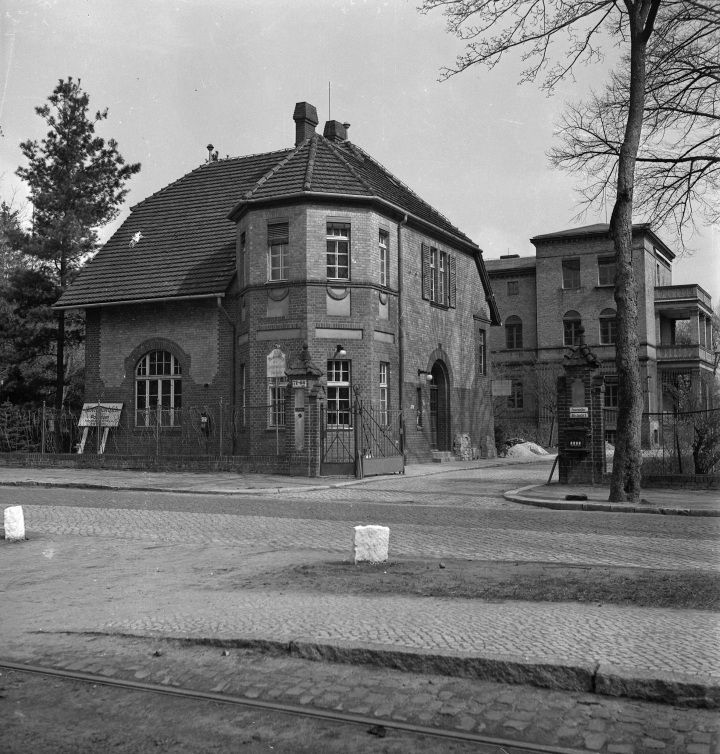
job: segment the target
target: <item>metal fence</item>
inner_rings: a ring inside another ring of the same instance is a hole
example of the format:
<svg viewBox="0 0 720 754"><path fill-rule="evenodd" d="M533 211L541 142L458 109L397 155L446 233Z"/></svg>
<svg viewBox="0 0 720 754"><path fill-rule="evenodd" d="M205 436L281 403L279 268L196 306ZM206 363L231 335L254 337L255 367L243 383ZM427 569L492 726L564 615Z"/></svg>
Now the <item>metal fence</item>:
<svg viewBox="0 0 720 754"><path fill-rule="evenodd" d="M642 417L643 462L642 467L643 475L671 475L720 474L720 408L696 411L653 413L644 413ZM618 415L617 409L605 409L604 416L606 438L613 441ZM611 442L608 446L608 468L613 463Z"/></svg>
<svg viewBox="0 0 720 754"><path fill-rule="evenodd" d="M56 411L49 407L33 410L23 410L8 404L0 406L0 452L116 454L138 456L189 455L279 455L285 452L284 412L276 406L263 405L234 408L223 402L180 409L158 407L140 412L101 403L87 404L84 411Z"/></svg>

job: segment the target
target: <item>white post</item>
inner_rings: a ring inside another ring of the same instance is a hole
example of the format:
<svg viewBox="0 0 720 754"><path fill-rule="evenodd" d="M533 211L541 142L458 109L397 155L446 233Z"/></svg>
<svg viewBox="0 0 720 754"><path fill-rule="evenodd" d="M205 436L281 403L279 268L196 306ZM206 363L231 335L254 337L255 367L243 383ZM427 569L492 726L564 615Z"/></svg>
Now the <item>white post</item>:
<svg viewBox="0 0 720 754"><path fill-rule="evenodd" d="M25 530L23 510L21 506L12 506L4 509L4 518L5 540L11 542L25 541Z"/></svg>

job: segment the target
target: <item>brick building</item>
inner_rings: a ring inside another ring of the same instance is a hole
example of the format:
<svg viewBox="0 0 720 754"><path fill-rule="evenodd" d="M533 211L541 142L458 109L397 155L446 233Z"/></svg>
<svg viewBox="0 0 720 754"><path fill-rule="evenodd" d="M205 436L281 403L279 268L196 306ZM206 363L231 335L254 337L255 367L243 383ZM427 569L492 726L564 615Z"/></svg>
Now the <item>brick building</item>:
<svg viewBox="0 0 720 754"><path fill-rule="evenodd" d="M617 383L615 357L614 251L607 225L598 224L530 238L537 251L535 257L508 256L485 261L505 327L492 330L490 342L496 377L509 380L509 395L495 397L496 420L518 430L541 425L547 435L553 422L555 381L568 347L578 344L581 326L588 346L601 362L605 383L605 408L617 407ZM672 268L676 254L645 224L633 227L633 265L638 285L638 328L642 382L646 387L644 412L655 413L672 410L680 383L696 385L703 406L709 399L708 383L713 371L712 300L700 285L672 285ZM605 412L611 421L605 426L608 439L613 440L612 412ZM653 443L653 426L645 426L645 441Z"/></svg>
<svg viewBox="0 0 720 754"><path fill-rule="evenodd" d="M216 431L199 449L220 454L279 453L316 472L318 429L312 421L294 425L292 409L307 410L316 397L326 407L317 415L347 448L351 446L353 401L378 411L381 423L401 414L406 432L399 440L408 461L430 460L432 451L450 451L458 434L469 434L473 446L484 448L493 431L489 367L486 349L491 325L501 324L479 247L347 137L349 125L330 120L320 136L315 107L299 102L295 109L295 146L275 152L221 160L216 157L134 206L128 218L64 294L56 306L86 309L86 401L122 402L126 431L135 434L135 447L162 440L166 452L189 452L173 440L189 422L231 422L220 448ZM287 364L286 377L307 373L306 390L296 395L289 379L269 377L269 357ZM209 410L223 403L224 419Z"/></svg>

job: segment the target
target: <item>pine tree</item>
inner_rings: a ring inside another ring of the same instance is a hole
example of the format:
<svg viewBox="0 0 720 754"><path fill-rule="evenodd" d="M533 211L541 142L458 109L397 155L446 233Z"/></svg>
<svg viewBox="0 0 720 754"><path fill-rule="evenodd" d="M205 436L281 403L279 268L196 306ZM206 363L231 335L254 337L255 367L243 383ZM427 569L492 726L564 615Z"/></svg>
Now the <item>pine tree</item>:
<svg viewBox="0 0 720 754"><path fill-rule="evenodd" d="M80 80L59 80L46 105L35 108L38 115L44 119L49 127L48 135L40 142L28 140L19 145L29 165L17 169L16 174L28 184L33 211L32 228L25 251L53 271L61 294L83 262L96 251L98 243L97 231L117 216L128 190L125 186L130 177L140 171L140 163L126 164L114 139L106 141L95 133L96 124L107 119L107 109L89 115L89 96L82 90ZM65 381L65 313L59 309L57 331L55 409L62 408Z"/></svg>

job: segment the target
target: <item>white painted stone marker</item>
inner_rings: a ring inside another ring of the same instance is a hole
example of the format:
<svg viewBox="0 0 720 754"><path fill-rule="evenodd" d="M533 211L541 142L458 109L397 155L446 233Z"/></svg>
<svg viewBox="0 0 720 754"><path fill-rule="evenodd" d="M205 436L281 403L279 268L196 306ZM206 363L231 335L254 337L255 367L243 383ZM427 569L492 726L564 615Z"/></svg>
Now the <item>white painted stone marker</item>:
<svg viewBox="0 0 720 754"><path fill-rule="evenodd" d="M12 506L4 509L4 523L5 537L6 541L16 542L25 540L25 531L24 518L22 506Z"/></svg>
<svg viewBox="0 0 720 754"><path fill-rule="evenodd" d="M354 527L354 559L355 563L366 561L375 563L386 562L388 558L389 535L390 531L388 527L376 525L368 525Z"/></svg>

